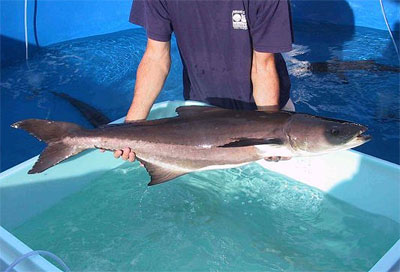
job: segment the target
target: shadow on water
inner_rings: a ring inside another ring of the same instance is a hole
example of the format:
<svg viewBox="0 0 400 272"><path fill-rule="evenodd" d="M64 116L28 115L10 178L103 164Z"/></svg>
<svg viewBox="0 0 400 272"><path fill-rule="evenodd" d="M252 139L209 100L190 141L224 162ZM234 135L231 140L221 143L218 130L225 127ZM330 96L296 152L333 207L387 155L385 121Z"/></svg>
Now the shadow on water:
<svg viewBox="0 0 400 272"><path fill-rule="evenodd" d="M397 54L392 40L390 40L387 44L385 48L383 50L383 57L386 58L390 58L394 60L397 58L397 64L399 67L400 61L400 56L398 55ZM391 28L393 37L398 49L400 50L400 21L397 21L394 25L394 26L392 29Z"/></svg>
<svg viewBox="0 0 400 272"><path fill-rule="evenodd" d="M24 59L25 57L25 50L26 52L25 44L23 41L15 40L17 39L10 38L4 35L0 35L0 43L1 57L0 61L1 67L2 68L13 63L17 60ZM28 48L29 56L31 56L37 52L39 48L34 44L29 43Z"/></svg>
<svg viewBox="0 0 400 272"><path fill-rule="evenodd" d="M388 22L391 31L393 36L394 42L397 46L397 49L399 49L400 43L400 21L398 18L398 14L400 6L400 0L383 0L383 6L385 10ZM392 64L397 65L398 68L400 64L400 56L396 52L396 50L392 40L390 39L387 43L385 47L382 52L382 59L387 62L387 59L390 59ZM387 1L396 5L396 11L389 10L394 6L392 5L386 6L385 3ZM389 29L384 28L386 32L389 32ZM395 16L387 16L389 14L393 14ZM390 37L390 32L386 34ZM384 18L381 19L384 20Z"/></svg>
<svg viewBox="0 0 400 272"><path fill-rule="evenodd" d="M309 47L314 56L319 56L315 61L325 61L330 60L334 57L341 60L343 45L346 41L352 40L355 31L353 11L347 1L343 0L331 1L301 1L292 1L292 11L294 23L294 28L295 32L301 32L302 36L298 35L295 35L295 43L305 45ZM298 22L300 18L312 24L320 25L329 24L329 27L325 27L313 28L313 32L307 31L308 27ZM320 42L315 43L315 39Z"/></svg>
<svg viewBox="0 0 400 272"><path fill-rule="evenodd" d="M380 214L397 221L400 222L400 169L398 165L389 163L365 156L361 156L357 170L352 177L339 183L330 189L328 193L334 196L352 203L359 207L366 207L371 209L370 212ZM398 232L400 239L400 229L399 227Z"/></svg>
<svg viewBox="0 0 400 272"><path fill-rule="evenodd" d="M333 196L344 200L359 208L368 210L368 212L376 216L376 218L383 218L388 221L364 222L367 224L373 223L377 234L379 231L379 237L375 237L370 240L366 237L357 241L348 241L351 243L357 244L367 248L373 243L378 243L378 240L383 242L380 254L381 258L400 238L400 182L400 169L397 165L390 166L379 164L367 157L362 157L360 163L357 173L350 179L342 182L330 189L327 193ZM386 265L388 265L388 271L397 271L400 267L400 259L390 264L386 259ZM356 250L352 254L353 258L361 257ZM376 259L371 263L375 264L379 259ZM387 223L393 224L389 228ZM374 249L370 249L371 254ZM351 219L348 219L351 225Z"/></svg>
<svg viewBox="0 0 400 272"><path fill-rule="evenodd" d="M398 165L391 165L378 163L370 158L363 156L361 160L357 171L352 178L339 183L328 191L328 194L350 203L359 208L367 210L377 218L381 217L389 220L387 221L380 221L378 225L375 225L377 233L379 232L379 237L375 237L373 240L361 239L358 241L351 241L367 247L372 243L377 243L378 240L383 241L385 245L381 252L381 258L400 238L400 169ZM400 259L396 259L393 263L389 263L386 259L387 271L399 271L400 265ZM387 228L383 230L388 225L384 225L388 222L394 222L391 228ZM358 252L352 252L352 257L357 258ZM372 262L376 263L379 259ZM364 222L367 224L371 222ZM390 253L393 255L393 251Z"/></svg>
<svg viewBox="0 0 400 272"><path fill-rule="evenodd" d="M0 214L0 222L3 227L10 230L28 219L36 215L52 206L63 198L73 193L78 191L92 180L105 172L106 171L98 171L89 173L76 177L70 177L54 179L48 179L44 178L48 173L45 173L33 176L24 175L22 178L9 183L6 177L2 182L2 186L0 188L0 205L2 212Z"/></svg>

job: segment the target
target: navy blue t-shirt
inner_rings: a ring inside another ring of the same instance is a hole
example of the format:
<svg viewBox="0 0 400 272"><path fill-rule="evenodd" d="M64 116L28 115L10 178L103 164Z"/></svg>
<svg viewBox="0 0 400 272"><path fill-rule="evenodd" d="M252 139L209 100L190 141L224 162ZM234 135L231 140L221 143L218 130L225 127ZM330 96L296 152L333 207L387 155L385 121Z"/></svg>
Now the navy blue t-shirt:
<svg viewBox="0 0 400 272"><path fill-rule="evenodd" d="M283 107L289 99L290 89L290 81L285 62L280 52L290 51L292 47L292 40L291 21L288 0L134 0L129 21L144 27L149 38L159 41L169 41L174 31L184 67L183 75L184 98L208 103L220 107L236 109L256 109L252 92L251 71L252 55L253 49L259 52L275 53L276 64L280 82L280 106Z"/></svg>

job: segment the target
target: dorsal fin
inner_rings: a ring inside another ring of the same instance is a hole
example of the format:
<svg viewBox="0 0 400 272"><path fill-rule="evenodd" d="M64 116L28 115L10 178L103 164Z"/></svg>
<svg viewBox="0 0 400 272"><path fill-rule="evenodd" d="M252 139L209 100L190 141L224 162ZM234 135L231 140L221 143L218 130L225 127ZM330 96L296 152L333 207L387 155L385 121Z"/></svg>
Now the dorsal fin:
<svg viewBox="0 0 400 272"><path fill-rule="evenodd" d="M193 106L181 106L177 108L176 107L176 111L180 117L189 117L196 116L202 113L209 112L222 111L226 111L226 109L210 106L199 106L195 105Z"/></svg>
<svg viewBox="0 0 400 272"><path fill-rule="evenodd" d="M72 97L67 94L61 92L61 93L60 93L52 91L49 91L55 95L64 99L67 101L79 111L80 111L85 118L91 123L94 128L107 124L111 122L111 120L100 111L97 109L89 105L84 102Z"/></svg>
<svg viewBox="0 0 400 272"><path fill-rule="evenodd" d="M146 169L151 178L151 182L147 185L150 186L160 184L176 178L187 173L188 172L182 171L174 171L170 169L161 166L154 163L151 163L141 159L137 158L144 166Z"/></svg>

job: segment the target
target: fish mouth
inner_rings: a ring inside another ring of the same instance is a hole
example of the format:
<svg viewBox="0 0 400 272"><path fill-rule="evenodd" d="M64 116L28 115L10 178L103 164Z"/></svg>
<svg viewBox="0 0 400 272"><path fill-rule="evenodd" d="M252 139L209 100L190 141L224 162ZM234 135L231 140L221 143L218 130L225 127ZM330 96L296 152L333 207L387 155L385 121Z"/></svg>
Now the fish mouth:
<svg viewBox="0 0 400 272"><path fill-rule="evenodd" d="M371 135L365 134L365 133L368 129L367 127L359 125L361 126L361 128L357 134L348 142L348 144L351 148L356 147L365 143L371 140L372 139Z"/></svg>
<svg viewBox="0 0 400 272"><path fill-rule="evenodd" d="M362 126L359 132L355 137L356 140L361 142L364 143L371 140L372 138L372 136L367 134L363 134L369 129L367 127L363 126Z"/></svg>
<svg viewBox="0 0 400 272"><path fill-rule="evenodd" d="M367 134L360 134L355 137L356 139L356 140L364 142L370 141L372 138L372 136Z"/></svg>
<svg viewBox="0 0 400 272"><path fill-rule="evenodd" d="M345 148L353 148L361 145L371 140L373 138L369 135L364 133L367 131L367 128L363 126L361 126L361 128L355 136L344 145Z"/></svg>

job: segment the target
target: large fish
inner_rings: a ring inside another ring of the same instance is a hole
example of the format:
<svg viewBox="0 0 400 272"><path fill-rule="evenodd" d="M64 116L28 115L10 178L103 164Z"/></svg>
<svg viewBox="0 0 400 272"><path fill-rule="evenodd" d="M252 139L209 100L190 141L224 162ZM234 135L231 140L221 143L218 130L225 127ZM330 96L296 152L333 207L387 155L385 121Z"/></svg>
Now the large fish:
<svg viewBox="0 0 400 272"><path fill-rule="evenodd" d="M306 69L314 73L335 73L337 77L342 81L340 82L347 84L349 82L345 73L347 71L361 70L371 72L388 72L399 73L400 69L399 67L377 63L375 60L365 60L345 61L341 61L336 59L331 61L323 62L318 62L310 63Z"/></svg>
<svg viewBox="0 0 400 272"><path fill-rule="evenodd" d="M382 64L377 63L375 60L364 60L346 61L342 61L335 59L330 61L324 62L318 62L310 63L306 69L314 73L334 73L340 79L342 83L346 84L349 83L348 79L345 73L347 71L361 70L371 72L387 72L400 73L400 67Z"/></svg>
<svg viewBox="0 0 400 272"><path fill-rule="evenodd" d="M272 156L292 157L314 155L356 147L368 141L371 137L363 134L368 128L355 123L318 117L306 114L286 112L269 113L257 111L237 111L212 107L194 106L185 106L177 108L178 117L116 125L111 125L95 129L85 129L72 123L33 119L24 120L13 124L14 128L24 129L40 140L45 141L48 145L39 158L29 173L39 173L74 155L91 148L100 148L110 150L115 150L130 147L136 154L137 159L143 163L151 177L149 185L153 185L165 182L190 172L214 169L230 168L248 163Z"/></svg>

